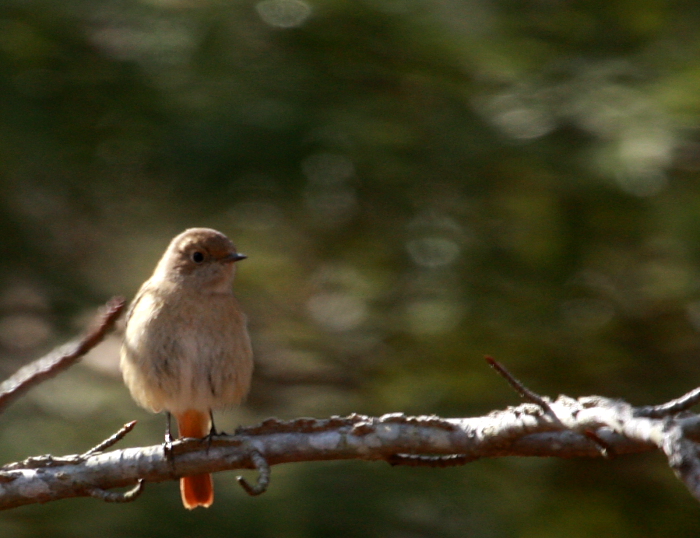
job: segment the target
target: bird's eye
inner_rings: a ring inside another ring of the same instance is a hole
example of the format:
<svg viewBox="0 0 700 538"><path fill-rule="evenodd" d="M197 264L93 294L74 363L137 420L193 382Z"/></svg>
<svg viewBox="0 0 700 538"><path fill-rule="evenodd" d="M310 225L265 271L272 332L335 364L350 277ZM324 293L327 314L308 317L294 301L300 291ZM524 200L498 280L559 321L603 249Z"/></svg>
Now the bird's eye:
<svg viewBox="0 0 700 538"><path fill-rule="evenodd" d="M196 263L200 263L204 260L204 256L202 252L199 251L195 251L191 256L192 261Z"/></svg>

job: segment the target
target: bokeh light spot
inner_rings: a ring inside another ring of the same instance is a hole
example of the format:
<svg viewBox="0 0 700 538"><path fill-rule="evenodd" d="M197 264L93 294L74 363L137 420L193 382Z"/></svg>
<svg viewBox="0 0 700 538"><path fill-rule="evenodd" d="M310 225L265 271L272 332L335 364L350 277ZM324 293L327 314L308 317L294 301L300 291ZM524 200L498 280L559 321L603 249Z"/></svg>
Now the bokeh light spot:
<svg viewBox="0 0 700 538"><path fill-rule="evenodd" d="M306 3L299 0L263 0L256 5L256 9L262 20L271 26L282 28L290 28L299 26L308 18L311 13L311 7Z"/></svg>
<svg viewBox="0 0 700 538"><path fill-rule="evenodd" d="M417 265L432 268L444 266L451 264L457 259L460 251L459 245L454 241L445 237L432 236L434 237L422 237L408 241L406 247L410 256Z"/></svg>
<svg viewBox="0 0 700 538"><path fill-rule="evenodd" d="M317 294L311 297L308 302L308 308L314 320L326 328L337 331L347 331L356 328L364 321L367 316L367 309L365 303L359 298L343 292L328 292Z"/></svg>

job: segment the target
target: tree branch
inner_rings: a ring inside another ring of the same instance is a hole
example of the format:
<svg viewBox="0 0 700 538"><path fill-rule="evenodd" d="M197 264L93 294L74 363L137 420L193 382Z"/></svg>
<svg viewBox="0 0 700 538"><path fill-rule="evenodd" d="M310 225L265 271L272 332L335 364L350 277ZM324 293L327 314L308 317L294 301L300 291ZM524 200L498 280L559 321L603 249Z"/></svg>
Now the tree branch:
<svg viewBox="0 0 700 538"><path fill-rule="evenodd" d="M376 417L357 415L319 419L306 418L289 421L269 419L257 426L239 428L235 435L214 436L210 444L197 439L178 440L172 444L172 459L167 458L161 445L55 458L48 455L0 467L0 509L79 496L91 496L111 501L129 501L140 492L139 480L154 482L173 480L183 475L239 469L259 469L260 477L257 485L245 489L260 494L269 484L269 466L306 461L348 460L386 461L392 464L443 466L467 463L482 458L514 456L561 457L601 457L600 443L604 443L616 456L659 449L667 455L670 465L695 496L699 498L700 472L695 443L700 437L700 417L687 413L682 416L657 419L635 415L635 409L625 402L595 396L576 399L561 396L548 404L551 412L544 412L539 405L527 403L481 417L448 419L432 416L412 417L397 413ZM107 493L111 488L136 486L123 495ZM590 439L585 432L594 431L600 442Z"/></svg>
<svg viewBox="0 0 700 538"><path fill-rule="evenodd" d="M0 467L0 509L87 495L110 503L134 501L142 492L146 482L161 482L187 475L238 469L258 469L259 476L256 484L252 486L239 477L242 486L251 496L263 493L270 485L271 465L307 461L348 460L385 461L393 465L443 467L461 465L483 458L514 456L558 457L605 457L657 450L665 454L670 466L695 497L700 501L700 460L697 443L700 439L700 417L687 410L700 401L700 388L666 404L635 408L623 401L596 396L573 398L562 396L553 401L530 390L495 360L486 358L490 364L527 402L482 417L445 419L437 416L407 416L397 413L374 417L356 415L323 419L302 418L290 421L269 419L256 426L238 428L235 435L218 435L206 439L186 439L175 441L166 454L163 445L104 452L122 439L133 429L135 422L128 423L112 436L81 455L33 457ZM77 342L65 346L23 368L0 386L0 411L31 387L67 368L95 346L113 326L124 307L124 299L116 298L108 303L96 326ZM108 491L119 487L130 487L126 492Z"/></svg>
<svg viewBox="0 0 700 538"><path fill-rule="evenodd" d="M122 297L113 297L105 306L103 310L97 317L92 327L82 338L55 349L47 355L23 367L0 385L0 414L12 402L21 396L32 387L54 376L71 366L103 340L104 336L111 330L124 309L125 301Z"/></svg>

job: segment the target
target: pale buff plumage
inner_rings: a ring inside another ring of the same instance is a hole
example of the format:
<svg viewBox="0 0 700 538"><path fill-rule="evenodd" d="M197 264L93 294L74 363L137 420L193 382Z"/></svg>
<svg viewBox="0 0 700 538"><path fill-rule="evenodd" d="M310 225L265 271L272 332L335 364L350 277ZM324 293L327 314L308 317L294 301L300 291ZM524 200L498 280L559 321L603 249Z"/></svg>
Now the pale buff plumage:
<svg viewBox="0 0 700 538"><path fill-rule="evenodd" d="M231 289L235 271L235 261L242 259L229 239L218 231L204 228L188 229L173 239L150 279L143 284L132 304L128 316L121 356L121 366L125 382L136 402L143 407L155 412L168 411L177 418L181 436L203 436L209 431L209 411L240 403L248 392L253 368L251 345L246 327L246 320ZM187 499L183 488L183 501L186 507L208 506L214 498L210 490L208 500Z"/></svg>

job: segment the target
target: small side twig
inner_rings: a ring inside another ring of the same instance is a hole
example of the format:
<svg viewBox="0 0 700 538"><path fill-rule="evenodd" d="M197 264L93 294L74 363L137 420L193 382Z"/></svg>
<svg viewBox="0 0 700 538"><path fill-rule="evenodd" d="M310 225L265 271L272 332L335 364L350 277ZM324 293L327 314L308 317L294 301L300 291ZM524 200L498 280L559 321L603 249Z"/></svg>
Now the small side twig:
<svg viewBox="0 0 700 538"><path fill-rule="evenodd" d="M269 464L260 452L254 449L251 453L250 457L258 472L258 477L256 485L252 487L241 475L236 478L244 490L251 496L256 496L265 492L269 486L271 473Z"/></svg>
<svg viewBox="0 0 700 538"><path fill-rule="evenodd" d="M485 359L489 365L511 385L518 394L526 400L539 406L546 412L552 413L552 410L549 404L545 399L529 389L521 382L514 377L504 366L490 356L486 356Z"/></svg>
<svg viewBox="0 0 700 538"><path fill-rule="evenodd" d="M145 482L143 479L139 479L133 488L125 492L109 492L100 488L94 487L85 489L89 496L106 502L117 503L124 503L133 501L140 496L144 489Z"/></svg>
<svg viewBox="0 0 700 538"><path fill-rule="evenodd" d="M130 432L131 432L137 423L137 421L135 420L126 424L114 434L100 443L83 454L82 457L86 458L100 452L102 452L115 444L125 437Z"/></svg>
<svg viewBox="0 0 700 538"><path fill-rule="evenodd" d="M689 409L700 402L700 387L699 387L676 399L670 401L666 403L654 406L646 406L635 409L635 415L639 417L656 418L661 418L679 413Z"/></svg>
<svg viewBox="0 0 700 538"><path fill-rule="evenodd" d="M16 399L32 387L52 377L71 366L79 359L98 344L113 327L125 307L125 300L120 297L114 297L106 305L104 310L98 317L94 327L90 330L80 339L55 349L47 355L23 367L0 385L0 412Z"/></svg>

